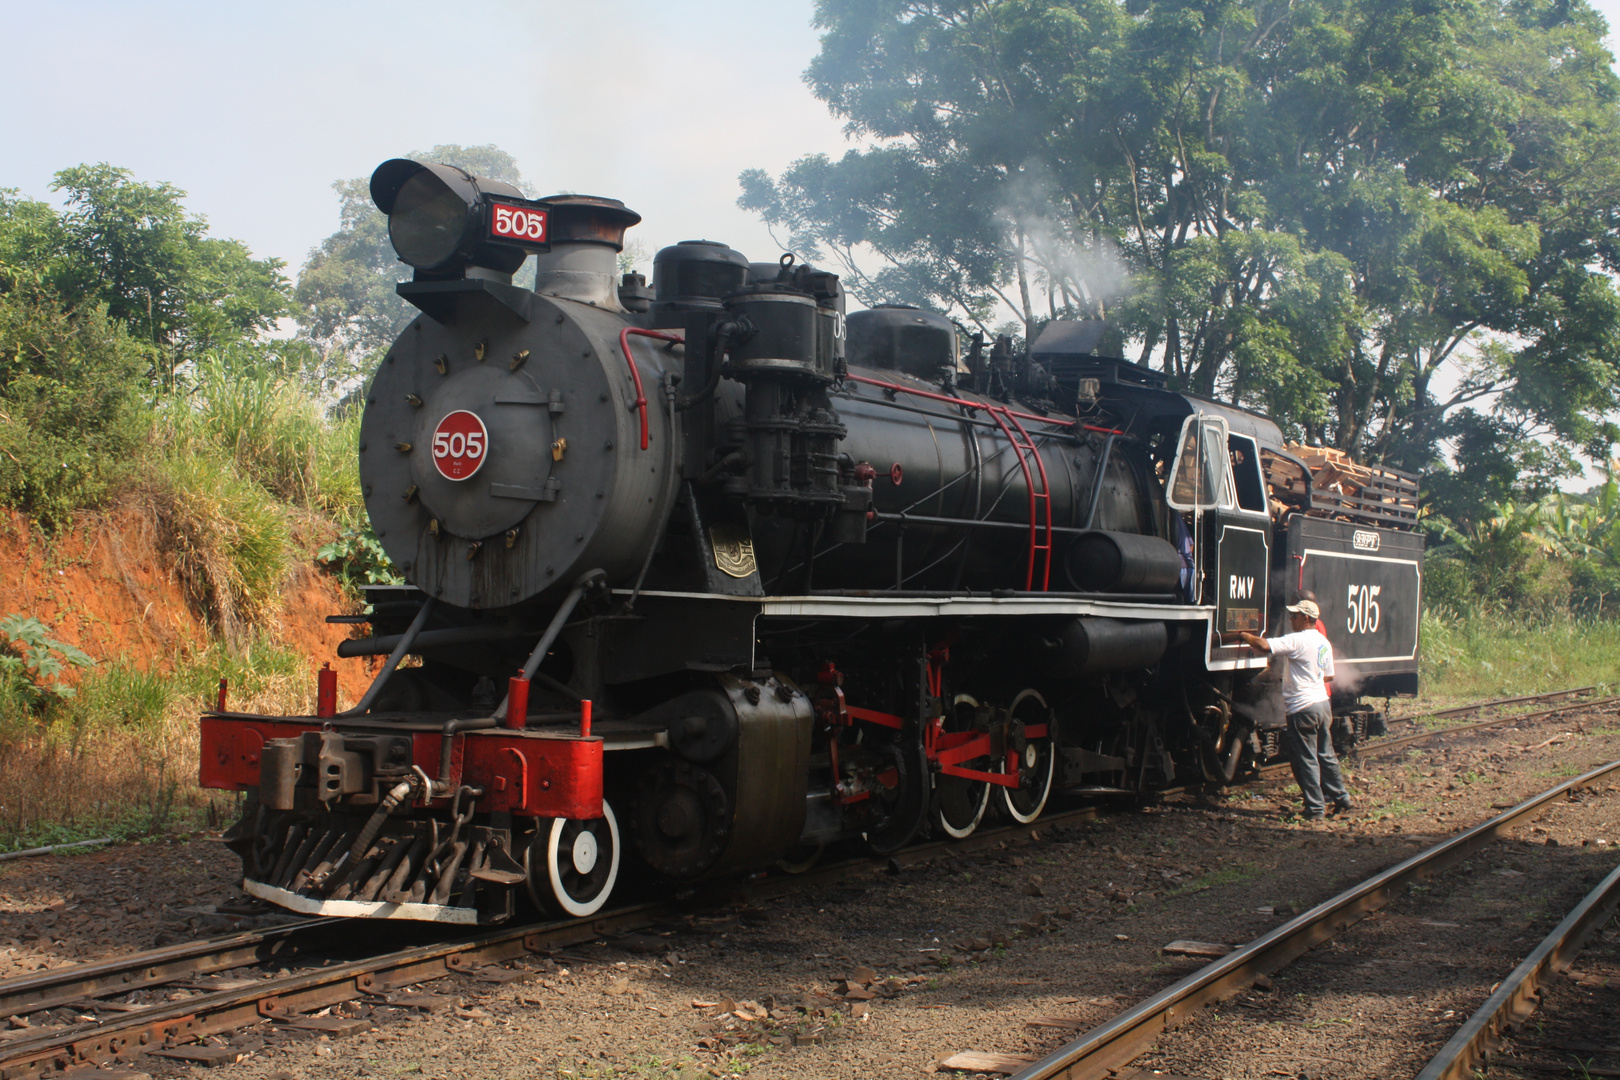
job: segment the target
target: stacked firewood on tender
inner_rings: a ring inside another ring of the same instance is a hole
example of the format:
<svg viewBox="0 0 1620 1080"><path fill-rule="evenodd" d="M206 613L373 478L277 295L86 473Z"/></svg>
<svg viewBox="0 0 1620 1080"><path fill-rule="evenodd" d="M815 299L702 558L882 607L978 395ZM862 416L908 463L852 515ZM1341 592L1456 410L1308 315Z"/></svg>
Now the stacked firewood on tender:
<svg viewBox="0 0 1620 1080"><path fill-rule="evenodd" d="M1417 483L1415 477L1386 467L1358 465L1346 452L1333 448L1305 446L1291 443L1285 447L1291 458L1269 452L1262 453L1274 519L1293 512L1316 516L1389 525L1411 525L1417 518Z"/></svg>

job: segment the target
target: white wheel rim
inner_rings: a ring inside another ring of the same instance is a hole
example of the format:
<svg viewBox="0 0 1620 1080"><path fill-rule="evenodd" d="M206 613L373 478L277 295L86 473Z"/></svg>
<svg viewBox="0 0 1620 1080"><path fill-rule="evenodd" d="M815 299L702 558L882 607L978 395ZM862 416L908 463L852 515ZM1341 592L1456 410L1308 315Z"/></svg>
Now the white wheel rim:
<svg viewBox="0 0 1620 1080"><path fill-rule="evenodd" d="M608 830L610 866L605 882L595 896L584 900L578 900L568 895L558 872L558 864L562 832L567 819L554 819L548 834L546 866L547 884L552 899L566 914L579 917L595 914L605 905L615 886L620 863L620 841L616 818L609 804L604 800L603 811ZM590 847L598 854L592 859L592 870L600 856L600 847L593 834ZM577 856L577 839L570 852L571 861Z"/></svg>
<svg viewBox="0 0 1620 1080"><path fill-rule="evenodd" d="M979 800L976 812L970 823L959 828L951 825L942 812L936 808L933 817L943 832L952 839L963 839L975 832L981 821L989 804L989 784L979 782ZM958 693L952 698L953 704L969 704L976 708L980 705L977 699L965 693ZM936 786L942 778L939 774L935 774L933 782Z"/></svg>
<svg viewBox="0 0 1620 1080"><path fill-rule="evenodd" d="M1019 824L1027 824L1035 820L1042 812L1050 795L1055 764L1055 754L1048 754L1046 773L1041 800L1027 813L1021 813L1014 804L1012 794L1014 789L1003 788L1003 801L1008 814Z"/></svg>
<svg viewBox="0 0 1620 1080"><path fill-rule="evenodd" d="M974 815L970 823L960 828L953 826L941 812L936 812L935 817L943 832L952 839L964 839L976 831L986 811L989 800L989 784L975 781L979 793L978 804Z"/></svg>
<svg viewBox="0 0 1620 1080"><path fill-rule="evenodd" d="M1013 796L1016 789L1005 787L1001 789L1004 807L1011 818L1018 824L1027 824L1035 820L1043 811L1051 792L1056 757L1054 744L1049 736L1040 740L1031 740L1026 744L1024 758L1027 768L1033 770L1038 762L1038 744L1043 743L1049 748L1040 799L1029 812L1021 812L1015 804ZM1048 713L1047 722L1050 726L1051 720L1043 695L1031 689L1022 692L1016 697L1009 711L1016 713L1019 706L1026 698L1034 700Z"/></svg>

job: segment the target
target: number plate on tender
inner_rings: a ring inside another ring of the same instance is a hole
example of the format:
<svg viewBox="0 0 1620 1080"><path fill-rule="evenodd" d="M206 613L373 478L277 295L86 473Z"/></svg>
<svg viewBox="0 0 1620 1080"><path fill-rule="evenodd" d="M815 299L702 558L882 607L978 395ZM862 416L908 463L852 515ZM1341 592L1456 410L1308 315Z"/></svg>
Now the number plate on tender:
<svg viewBox="0 0 1620 1080"><path fill-rule="evenodd" d="M488 435L483 421L475 414L466 410L457 410L448 414L439 422L433 434L432 445L433 461L440 474L454 482L468 479L478 472L487 457L488 449Z"/></svg>

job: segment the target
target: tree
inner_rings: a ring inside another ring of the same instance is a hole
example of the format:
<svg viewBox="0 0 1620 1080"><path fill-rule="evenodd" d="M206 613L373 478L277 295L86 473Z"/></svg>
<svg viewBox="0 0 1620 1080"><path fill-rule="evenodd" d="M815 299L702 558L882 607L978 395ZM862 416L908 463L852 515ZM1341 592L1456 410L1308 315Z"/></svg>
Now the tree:
<svg viewBox="0 0 1620 1080"><path fill-rule="evenodd" d="M413 310L394 292L396 283L409 279L412 270L398 260L388 239L387 220L371 203L368 177L335 181L333 187L339 196L340 228L313 250L298 279L294 297L299 310L300 336L316 348L322 359L319 370L330 391L349 386L369 368L372 356L389 344L413 317ZM502 181L524 189L515 158L492 145L469 147L442 144L424 153L409 154L414 159L455 165L478 176Z"/></svg>
<svg viewBox="0 0 1620 1080"><path fill-rule="evenodd" d="M75 510L102 500L111 492L146 433L148 416L143 403L153 348L133 339L122 324L107 317L100 304L70 310L50 291L31 281L16 281L0 290L0 503L28 511L50 529L68 525Z"/></svg>
<svg viewBox="0 0 1620 1080"><path fill-rule="evenodd" d="M1444 441L1490 425L1507 445L1459 462L1459 471L1511 483L1546 434L1604 460L1620 432L1606 418L1620 402L1620 299L1607 273L1620 269L1620 85L1602 41L1605 24L1582 0L974 0L818 0L816 24L826 32L805 79L866 145L843 156L802 158L776 179L754 169L743 174L741 205L758 211L807 255L841 261L863 300L909 299L983 322L997 303L1019 312L1027 335L1049 317L1108 316L1134 341L1134 355L1198 394L1228 396L1283 417L1289 432L1407 468L1440 468ZM1541 463L1541 477L1572 469L1568 455Z"/></svg>
<svg viewBox="0 0 1620 1080"><path fill-rule="evenodd" d="M130 171L103 163L65 169L57 174L51 190L66 192L67 206L51 235L55 250L36 249L33 254L57 295L71 307L100 304L137 339L153 346L154 373L160 385L172 387L176 368L196 354L269 331L287 310L287 289L280 259L256 260L240 241L208 237L206 219L186 213L181 203L186 193L167 183L147 184L132 180ZM38 210L24 210L19 216L33 221Z"/></svg>
<svg viewBox="0 0 1620 1080"><path fill-rule="evenodd" d="M137 183L128 171L99 163L58 172L52 189L67 193L64 210L0 190L0 503L26 509L50 529L67 525L75 511L103 500L128 480L137 449L149 434L152 419L145 397L173 394L184 368L206 354L243 355L258 363L275 354L284 366L301 362L285 349L264 349L261 336L287 308L286 285L277 260L258 260L238 241L209 237L205 220L184 212L184 192L167 183Z"/></svg>

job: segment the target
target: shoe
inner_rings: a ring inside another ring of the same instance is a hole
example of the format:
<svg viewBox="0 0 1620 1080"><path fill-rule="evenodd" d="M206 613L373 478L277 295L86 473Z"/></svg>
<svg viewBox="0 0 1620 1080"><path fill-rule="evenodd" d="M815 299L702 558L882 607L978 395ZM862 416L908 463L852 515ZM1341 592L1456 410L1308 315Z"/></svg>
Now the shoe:
<svg viewBox="0 0 1620 1080"><path fill-rule="evenodd" d="M1317 812L1315 813L1306 813L1301 815L1301 820L1308 822L1319 822L1324 820L1324 812Z"/></svg>
<svg viewBox="0 0 1620 1080"><path fill-rule="evenodd" d="M1355 809L1354 803L1347 799L1343 801L1334 803L1331 807L1327 808L1326 813L1331 816L1336 816L1343 813L1349 813Z"/></svg>

